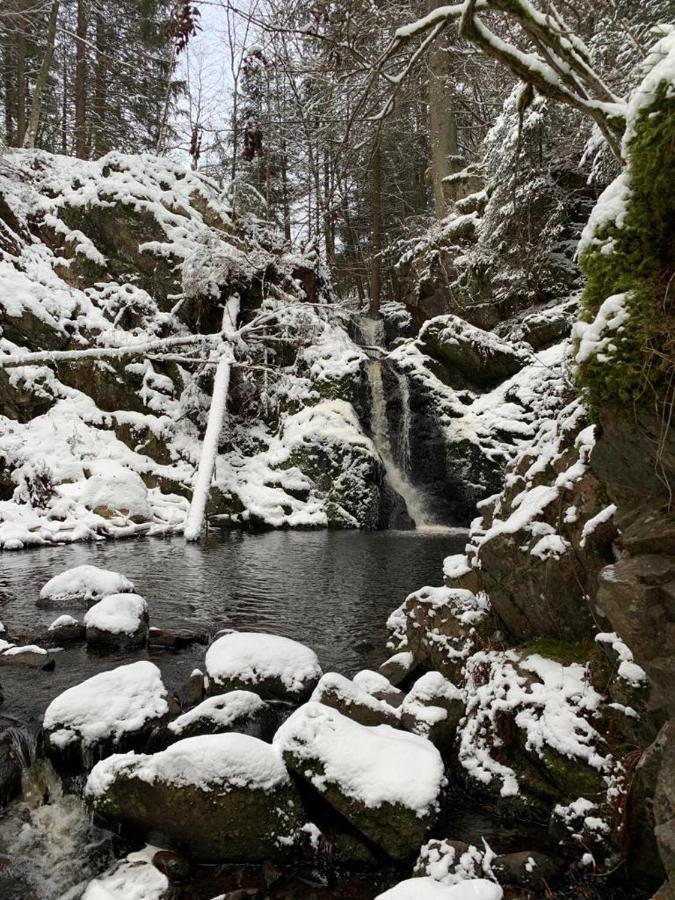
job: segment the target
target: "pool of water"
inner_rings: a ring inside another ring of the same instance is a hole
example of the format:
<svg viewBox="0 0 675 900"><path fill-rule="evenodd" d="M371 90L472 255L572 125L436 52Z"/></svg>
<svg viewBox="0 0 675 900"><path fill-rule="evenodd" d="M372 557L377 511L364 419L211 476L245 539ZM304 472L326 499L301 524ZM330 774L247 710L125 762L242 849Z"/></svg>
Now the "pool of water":
<svg viewBox="0 0 675 900"><path fill-rule="evenodd" d="M443 557L464 548L466 532L394 532L279 531L256 534L237 532L212 533L202 544L187 544L181 539L149 539L41 548L0 556L0 617L11 637L36 635L63 612L82 617L83 607L44 608L37 603L40 588L54 575L70 567L86 563L116 570L128 576L148 602L152 626L183 627L211 632L226 628L277 633L306 643L317 652L324 671L337 670L347 675L385 660L386 616L412 591L426 584L440 584ZM0 678L5 696L3 712L37 725L48 702L61 691L95 673L144 656L158 663L168 687L176 688L204 658L205 648L198 644L178 653L159 651L99 655L80 646L57 653L54 672L7 667L0 669Z"/></svg>

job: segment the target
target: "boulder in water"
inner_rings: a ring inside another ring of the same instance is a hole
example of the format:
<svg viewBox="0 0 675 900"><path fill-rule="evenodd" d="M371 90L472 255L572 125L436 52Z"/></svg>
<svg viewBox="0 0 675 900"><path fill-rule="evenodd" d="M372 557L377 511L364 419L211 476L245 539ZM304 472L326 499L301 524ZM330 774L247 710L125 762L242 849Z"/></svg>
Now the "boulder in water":
<svg viewBox="0 0 675 900"><path fill-rule="evenodd" d="M148 615L146 602L140 595L132 593L115 593L105 597L91 607L84 616L87 644L118 648L131 648L143 646L148 640Z"/></svg>
<svg viewBox="0 0 675 900"><path fill-rule="evenodd" d="M305 779L352 825L396 860L413 858L428 829L436 819L441 792L445 783L443 762L437 749L427 739L384 725L367 727L322 704L310 702L298 709L277 731L273 743L282 750L286 763L300 778Z"/></svg>
<svg viewBox="0 0 675 900"><path fill-rule="evenodd" d="M309 696L322 674L318 659L314 651L300 643L284 637L262 633L230 632L217 639L207 651L205 659L206 670L210 685L209 689L212 694L241 689L254 689L262 698L299 701Z"/></svg>
<svg viewBox="0 0 675 900"><path fill-rule="evenodd" d="M114 755L98 763L91 772L86 787L86 796L96 814L116 824L122 823L141 833L162 832L197 860L225 862L256 861L282 856L284 846L292 840L303 821L301 802L278 749L249 735L232 733L187 738L158 753L150 755L129 753Z"/></svg>
<svg viewBox="0 0 675 900"><path fill-rule="evenodd" d="M89 565L82 565L67 570L49 580L40 591L40 602L49 605L55 605L74 602L83 602L89 605L96 602L107 595L124 592L131 592L135 589L133 583L124 576L116 572Z"/></svg>
<svg viewBox="0 0 675 900"><path fill-rule="evenodd" d="M47 630L47 637L52 646L57 645L77 642L85 639L85 626L72 616L68 615L62 615L53 621L49 626Z"/></svg>
<svg viewBox="0 0 675 900"><path fill-rule="evenodd" d="M54 762L70 768L90 767L96 757L113 750L141 747L154 728L163 723L170 713L170 700L159 670L154 664L143 660L98 674L67 690L55 698L45 712L43 723L47 753Z"/></svg>

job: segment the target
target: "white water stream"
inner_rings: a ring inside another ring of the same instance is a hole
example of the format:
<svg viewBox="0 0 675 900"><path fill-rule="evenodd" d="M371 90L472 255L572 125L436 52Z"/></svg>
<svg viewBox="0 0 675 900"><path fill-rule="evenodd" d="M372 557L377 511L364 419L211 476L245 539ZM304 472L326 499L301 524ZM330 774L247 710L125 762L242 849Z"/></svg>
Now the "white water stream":
<svg viewBox="0 0 675 900"><path fill-rule="evenodd" d="M408 380L404 373L397 373L402 407L402 415L398 453L394 452L389 427L380 355L369 358L367 372L371 395L371 426L373 442L383 462L387 479L391 487L404 501L409 515L418 531L445 531L450 529L435 522L423 493L410 480L407 474L410 466L410 438L411 416ZM380 349L384 346L384 324L382 320L363 318L358 321L365 348ZM401 460L402 466L397 462L397 458Z"/></svg>

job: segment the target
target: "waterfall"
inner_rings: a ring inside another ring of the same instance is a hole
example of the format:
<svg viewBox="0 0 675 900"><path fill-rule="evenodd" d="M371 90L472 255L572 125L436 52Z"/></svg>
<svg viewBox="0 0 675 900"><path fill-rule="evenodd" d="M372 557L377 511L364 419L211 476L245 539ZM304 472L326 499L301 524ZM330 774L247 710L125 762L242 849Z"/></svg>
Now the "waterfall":
<svg viewBox="0 0 675 900"><path fill-rule="evenodd" d="M397 372L403 408L398 453L394 451L389 429L385 393L380 359L372 356L367 363L367 373L371 396L371 429L373 443L381 458L390 487L404 500L409 515L417 530L441 530L439 526L432 520L424 494L412 484L406 474L410 467L410 403L408 381L404 374ZM363 318L359 320L359 329L364 345L370 348L381 348L384 343L384 324L382 320Z"/></svg>
<svg viewBox="0 0 675 900"><path fill-rule="evenodd" d="M398 454L398 458L404 473L410 472L410 441L411 419L410 396L409 384L407 375L403 372L397 371L396 373L402 410L399 435Z"/></svg>

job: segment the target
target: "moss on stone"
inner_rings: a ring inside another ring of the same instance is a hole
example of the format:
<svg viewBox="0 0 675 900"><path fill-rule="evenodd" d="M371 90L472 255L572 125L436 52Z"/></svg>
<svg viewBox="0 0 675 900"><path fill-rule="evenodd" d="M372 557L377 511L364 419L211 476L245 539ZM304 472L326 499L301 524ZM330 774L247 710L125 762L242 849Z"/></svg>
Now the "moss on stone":
<svg viewBox="0 0 675 900"><path fill-rule="evenodd" d="M588 280L582 299L582 321L592 322L602 304L611 295L625 294L629 318L622 330L612 334L612 346L603 352L603 362L595 355L580 366L577 380L588 390L591 407L597 411L605 405L633 404L642 396L662 404L671 400L675 344L675 310L672 291L667 291L672 279L675 253L675 180L672 176L675 166L675 96L669 95L669 85L662 81L657 90L654 102L640 112L633 137L628 147L628 174L630 191L621 228L613 223L602 226L595 235L596 241L581 257L581 266Z"/></svg>

